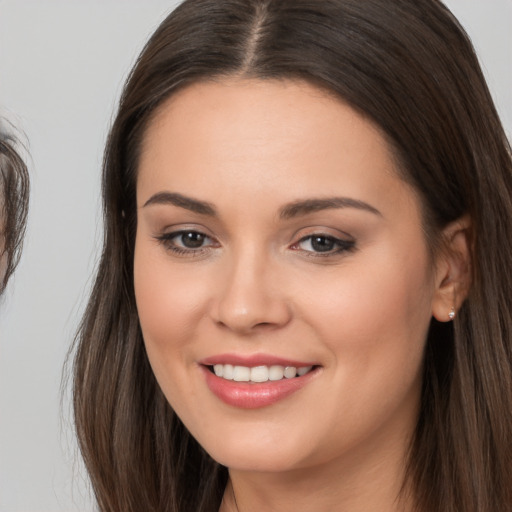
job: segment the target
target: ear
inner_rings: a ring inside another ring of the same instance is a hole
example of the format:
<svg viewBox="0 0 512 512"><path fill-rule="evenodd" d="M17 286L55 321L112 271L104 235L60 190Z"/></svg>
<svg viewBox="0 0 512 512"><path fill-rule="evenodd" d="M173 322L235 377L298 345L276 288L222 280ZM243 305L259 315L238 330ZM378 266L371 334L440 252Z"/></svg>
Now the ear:
<svg viewBox="0 0 512 512"><path fill-rule="evenodd" d="M442 247L436 258L435 267L435 289L432 304L432 314L438 321L447 322L452 320L468 295L471 284L471 256L472 252L471 231L471 222L469 216L464 216L450 224L442 231Z"/></svg>

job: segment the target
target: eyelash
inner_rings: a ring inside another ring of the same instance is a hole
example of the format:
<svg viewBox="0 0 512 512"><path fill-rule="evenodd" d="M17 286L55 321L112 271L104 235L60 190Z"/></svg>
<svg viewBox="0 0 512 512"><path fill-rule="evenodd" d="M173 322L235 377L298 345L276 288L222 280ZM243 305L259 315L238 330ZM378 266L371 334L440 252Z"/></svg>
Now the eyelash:
<svg viewBox="0 0 512 512"><path fill-rule="evenodd" d="M178 256L187 256L191 257L200 256L212 248L218 247L218 242L202 232L194 230L182 230L163 234L156 237L159 242L163 244L166 249ZM290 247L292 250L301 251L308 257L317 258L325 258L335 256L347 252L353 252L356 248L356 243L352 240L346 240L322 233L315 233L303 237L297 242ZM182 237L185 235L191 235L203 237L203 242L209 240L213 242L208 245L195 248L190 248L178 246L174 241L177 237ZM314 239L321 239L333 244L333 247L338 247L334 250L321 251L305 250L300 248L300 245L310 240L310 244L314 244Z"/></svg>
<svg viewBox="0 0 512 512"><path fill-rule="evenodd" d="M181 230L169 233L166 233L156 237L159 242L163 244L166 249L179 256L199 256L212 247L212 245L197 247L199 248L190 248L178 246L173 240L179 237L186 235L197 235L202 236L204 241L209 240L213 240L212 238L201 232L196 230Z"/></svg>
<svg viewBox="0 0 512 512"><path fill-rule="evenodd" d="M342 239L323 233L316 233L302 237L297 243L296 243L291 246L292 249L297 250L302 250L308 257L321 258L325 258L335 256L347 252L353 252L356 248L355 241ZM331 243L337 248L335 250L321 251L309 251L299 248L299 245L309 240L312 245L315 239L322 239Z"/></svg>

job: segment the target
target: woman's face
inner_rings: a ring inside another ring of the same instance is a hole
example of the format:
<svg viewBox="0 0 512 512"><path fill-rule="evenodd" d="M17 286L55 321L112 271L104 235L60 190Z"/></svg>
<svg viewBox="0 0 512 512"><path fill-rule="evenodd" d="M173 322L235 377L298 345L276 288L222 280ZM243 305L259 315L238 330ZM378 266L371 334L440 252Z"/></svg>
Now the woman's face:
<svg viewBox="0 0 512 512"><path fill-rule="evenodd" d="M368 456L384 459L404 446L417 418L425 340L436 295L436 276L423 235L419 200L411 188L399 178L389 146L374 125L345 104L304 83L289 81L232 81L193 84L175 95L161 107L145 134L137 185L138 221L135 252L135 292L143 335L151 365L165 396L191 433L217 461L232 468L261 471L284 471Z"/></svg>

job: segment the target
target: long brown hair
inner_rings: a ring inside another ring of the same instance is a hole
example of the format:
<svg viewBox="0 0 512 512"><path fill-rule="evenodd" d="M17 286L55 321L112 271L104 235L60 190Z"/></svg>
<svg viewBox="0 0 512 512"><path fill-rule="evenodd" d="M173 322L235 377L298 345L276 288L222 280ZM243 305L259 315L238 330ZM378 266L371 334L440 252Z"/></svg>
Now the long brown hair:
<svg viewBox="0 0 512 512"><path fill-rule="evenodd" d="M492 512L512 510L512 177L511 151L470 41L452 14L437 0L186 0L162 23L145 46L128 79L106 147L103 176L104 245L93 291L78 334L74 364L74 410L79 443L102 512L156 511L218 511L228 471L213 461L189 434L163 396L149 366L138 321L133 288L133 261L136 221L135 189L141 140L156 109L178 89L197 81L234 75L266 80L287 78L305 80L331 92L377 124L386 134L398 157L401 176L414 186L422 199L427 240L434 245L442 227L466 214L472 219L472 288L453 325L432 322L427 344L421 409L406 471L420 512Z"/></svg>
<svg viewBox="0 0 512 512"><path fill-rule="evenodd" d="M25 163L17 150L16 141L12 136L0 130L0 265L1 269L0 278L0 293L3 291L19 260L25 231L28 211L29 193L29 179L27 167Z"/></svg>

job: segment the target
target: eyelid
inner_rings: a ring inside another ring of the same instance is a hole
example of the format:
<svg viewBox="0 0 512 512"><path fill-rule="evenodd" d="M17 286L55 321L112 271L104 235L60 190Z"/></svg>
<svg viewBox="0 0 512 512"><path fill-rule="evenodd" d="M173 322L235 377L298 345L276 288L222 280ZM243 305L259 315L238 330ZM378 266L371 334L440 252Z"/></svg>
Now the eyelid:
<svg viewBox="0 0 512 512"><path fill-rule="evenodd" d="M312 225L303 226L299 229L296 230L292 236L293 239L300 239L304 238L308 236L322 236L331 237L337 239L351 241L355 241L355 238L348 232L338 228L330 227L320 224L310 224Z"/></svg>
<svg viewBox="0 0 512 512"><path fill-rule="evenodd" d="M297 231L294 237L296 241L289 245L288 248L301 253L308 257L321 258L332 257L356 250L356 242L354 238L347 233L336 229L321 227L315 227L311 226ZM154 239L164 246L166 250L176 255L194 257L200 256L212 250L221 246L217 238L209 233L209 230L201 226L191 226L176 225L166 227L164 231L154 235ZM316 237L319 238L324 238L332 241L334 247L325 251L312 249L310 250L300 247L301 244ZM203 245L196 247L188 247L182 243L176 243L175 239L188 233L194 233L204 236ZM336 231L335 235L332 231Z"/></svg>
<svg viewBox="0 0 512 512"><path fill-rule="evenodd" d="M336 245L341 246L343 250L346 250L353 247L356 241L351 240L347 240L335 237L331 235L327 235L320 233L317 234L309 235L303 237L294 244L293 245L295 246L310 239L317 238L323 238L332 240ZM308 252L316 252L320 254L323 252L321 251L305 251ZM334 252L330 252L331 255Z"/></svg>
<svg viewBox="0 0 512 512"><path fill-rule="evenodd" d="M290 245L290 249L300 252L308 257L317 258L339 257L348 252L353 252L356 248L356 239L347 233L336 229L336 234L331 233L333 230L323 227L314 227L310 227L299 230L295 235L296 241ZM325 238L333 241L335 246L332 250L322 251L307 250L300 247L300 244L316 237Z"/></svg>
<svg viewBox="0 0 512 512"><path fill-rule="evenodd" d="M180 256L196 257L204 254L210 250L219 247L220 245L216 238L206 232L209 230L207 230L196 227L188 227L183 227L171 229L154 235L154 237L159 243L163 245L165 249L175 255ZM208 244L195 248L179 245L173 242L174 239L188 233L195 233L204 236L205 240L210 240Z"/></svg>

